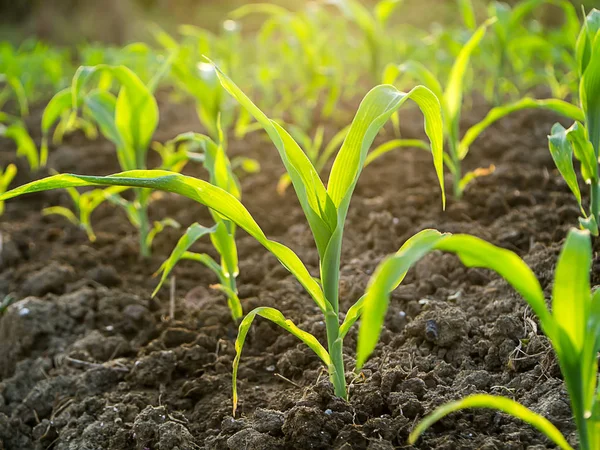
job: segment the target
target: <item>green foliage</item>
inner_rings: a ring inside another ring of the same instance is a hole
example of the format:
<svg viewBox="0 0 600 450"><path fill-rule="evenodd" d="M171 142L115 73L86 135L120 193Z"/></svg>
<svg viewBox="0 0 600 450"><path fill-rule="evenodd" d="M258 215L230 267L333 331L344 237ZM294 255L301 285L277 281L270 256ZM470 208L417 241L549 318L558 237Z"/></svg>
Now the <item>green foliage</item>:
<svg viewBox="0 0 600 450"><path fill-rule="evenodd" d="M158 270L156 274L161 274L161 279L153 294L155 295L180 259L194 260L203 264L215 273L219 280L219 285L215 286L227 296L230 309L234 320L239 320L243 314L241 303L238 297L236 278L239 273L237 251L235 240L236 223L211 210L215 225L209 229L197 223L193 224L180 239L169 257ZM228 158L222 145L223 139L216 143L208 136L193 133L185 133L178 136L166 145L192 145L188 150L190 159L200 161L209 174L209 180L211 184L222 189L231 195L237 200L241 200L241 191L239 181ZM221 259L219 265L207 254L200 254L189 251L190 247L204 235L209 235L214 246ZM223 132L218 127L218 133L222 138ZM245 160L247 166L249 160Z"/></svg>
<svg viewBox="0 0 600 450"><path fill-rule="evenodd" d="M66 189L73 203L73 211L63 206L55 206L44 208L41 213L46 216L51 215L61 215L74 225L78 226L86 232L88 239L92 242L96 241L96 236L93 230L91 222L91 216L95 209L100 206L103 202L113 197L126 190L126 187L115 186L104 189L96 189L80 193L74 188L68 188Z"/></svg>
<svg viewBox="0 0 600 450"><path fill-rule="evenodd" d="M130 69L124 66L111 66L103 64L95 66L82 66L76 71L71 84L71 88L60 91L49 101L42 118L42 129L43 137L42 146L43 164L47 158L48 138L52 126L59 120L71 123L82 113L81 123L91 123L101 132L103 136L115 145L117 157L122 170L146 169L146 160L152 137L158 124L159 115L158 106L153 94L153 90L172 62L168 59L147 85ZM150 255L150 244L157 232L162 229L162 225L156 225L151 229L147 212L151 198L150 191L135 190L135 198L132 202L113 192L107 199L124 208L130 221L139 231L140 253L144 258ZM46 213L61 214L73 221L73 217L63 208L53 208ZM94 235L87 220L79 220L91 239ZM97 200L105 198L98 194L89 199L91 205L97 206ZM115 82L119 87L117 96L111 92L111 87ZM73 197L77 209L80 209L79 199ZM72 129L73 125L65 125L64 129ZM89 205L82 210L88 212Z"/></svg>
<svg viewBox="0 0 600 450"><path fill-rule="evenodd" d="M577 117L569 116L577 121L566 130L560 123L555 123L548 138L550 152L560 173L575 196L583 216L580 220L581 226L588 229L593 235L598 235L600 204L600 181L598 173L598 158L600 154L600 11L594 9L587 16L578 38L576 51L579 70L580 82L579 86L581 110L577 109L578 113ZM589 211L585 210L582 204L582 199L572 161L574 155L580 163L581 175L586 184L590 186L590 204Z"/></svg>
<svg viewBox="0 0 600 450"><path fill-rule="evenodd" d="M37 170L40 166L40 160L41 156L38 152L37 146L31 137L24 123L19 119L4 113L0 112L0 137L4 137L12 140L15 144L17 148L16 151L17 156L22 156L26 158L31 169L32 170Z"/></svg>
<svg viewBox="0 0 600 450"><path fill-rule="evenodd" d="M462 162L467 155L471 145L483 131L500 119L514 112L526 109L546 109L576 120L583 120L583 112L577 107L560 99L544 99L540 100L527 97L492 109L483 120L470 127L461 139L459 130L465 83L465 77L471 56L481 43L487 28L497 23L498 19L494 17L489 19L475 31L469 40L459 51L446 82L445 89L435 75L422 64L416 61L409 61L400 65L389 65L384 72L383 79L384 83L395 83L400 75L417 79L421 81L435 93L440 100L445 120L445 137L448 144L444 162L453 176L454 194L456 198L460 198L465 188L472 180L490 172L485 170L473 171L463 175ZM409 143L395 147L415 146ZM379 152L374 154L373 159L379 155L386 152ZM426 146L421 144L415 147L422 148Z"/></svg>
<svg viewBox="0 0 600 450"><path fill-rule="evenodd" d="M294 252L284 245L268 239L242 203L228 191L205 181L171 172L152 170L134 170L106 177L59 175L36 181L6 193L0 199L6 199L27 193L51 189L91 185L126 186L178 193L205 205L225 220L217 224L214 232L199 230L195 235L207 233L214 237L222 223L227 221L242 228L270 251L297 279L324 314L327 330L327 351L315 343L316 339L299 330L277 312L263 309L251 311L240 327L240 332L236 345L238 362L249 323L255 315L261 315L290 331L309 345L327 364L336 394L346 399L347 395L343 355L343 339L349 328L357 319L361 310L362 300L349 310L345 322L340 324L338 290L342 236L349 204L370 147L377 134L386 122L408 99L412 99L425 115L426 131L430 138L433 157L443 196L442 158L443 152L442 143L443 137L441 113L439 102L431 91L419 85L406 94L388 85L377 86L367 94L360 105L342 146L334 162L326 188L306 154L282 127L270 119L223 73L217 68L218 76L225 89L262 125L275 145L285 166L313 234L320 260L320 282L312 276ZM177 255L184 255L192 238L188 234L176 249ZM212 239L223 259L227 259L220 240ZM236 261L222 261L222 266L230 273ZM215 169L215 181L224 174ZM237 399L237 389L234 383L234 399ZM234 368L234 380L237 375L237 362ZM234 189L236 184L230 183L229 188ZM202 141L207 143L208 149L208 138L204 137Z"/></svg>

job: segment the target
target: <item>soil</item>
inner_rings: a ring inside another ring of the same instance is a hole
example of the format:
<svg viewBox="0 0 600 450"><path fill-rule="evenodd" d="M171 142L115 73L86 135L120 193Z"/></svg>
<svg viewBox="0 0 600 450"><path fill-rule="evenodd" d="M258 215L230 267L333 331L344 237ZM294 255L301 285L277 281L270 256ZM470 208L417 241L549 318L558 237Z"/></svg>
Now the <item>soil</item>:
<svg viewBox="0 0 600 450"><path fill-rule="evenodd" d="M0 450L66 450L309 449L383 449L410 448L405 442L415 422L440 404L480 391L511 397L548 418L576 445L568 398L552 349L524 301L493 272L466 268L452 255L435 253L420 261L394 293L379 345L359 377L353 376L356 329L345 340L350 402L336 398L322 364L312 352L292 336L265 320L257 319L248 336L239 371L240 408L236 418L231 415L231 369L236 331L222 294L208 287L216 281L211 272L194 262L185 262L176 267L175 317L170 317L169 288L163 288L155 299L149 297L157 281L152 275L172 249L182 230L168 229L156 238L153 256L145 262L138 257L135 234L124 213L109 204L101 206L92 217L98 240L91 244L81 230L59 217L42 217L40 209L52 205L70 206L67 194L58 190L9 201L0 222L1 248L0 299L11 293L16 300L0 318ZM469 185L461 201L450 199L444 213L429 154L410 149L387 154L364 171L352 201L345 234L340 292L343 311L360 297L376 265L417 231L431 227L454 233L470 233L517 252L535 272L548 295L561 242L578 218L577 204L557 172L548 151L546 136L557 116L539 111L522 112L502 120L486 132L474 145L466 161L467 169L496 164L496 172ZM283 168L274 147L260 132L230 143L230 154L258 158L262 171L242 178L244 202L268 236L292 247L314 275L318 274L317 252L301 210L290 189L282 198L274 190ZM252 238L240 231L238 241L240 260L239 290L245 312L257 306L272 306L325 343L325 326L317 307L288 272ZM539 432L504 414L488 410L469 410L446 417L426 433L414 449L544 449L553 447ZM100 139L91 142L76 133L51 151L50 166L61 172L104 174L118 171L112 145ZM209 226L211 217L205 207L171 194L161 194L150 208L152 218L172 217L185 227L195 221ZM161 142L182 131L201 130L191 105L173 105L161 97L161 124L155 138ZM400 114L405 137L422 135L422 117L409 108ZM488 107L479 101L462 122L465 127L482 117ZM11 142L0 142L1 165L15 158ZM29 174L22 163L15 186L44 174ZM200 241L193 249L214 254L209 239ZM39 131L40 109L31 119L30 128ZM341 126L346 117L330 123L329 136ZM203 170L190 164L185 171L203 177ZM600 283L596 269L592 282Z"/></svg>

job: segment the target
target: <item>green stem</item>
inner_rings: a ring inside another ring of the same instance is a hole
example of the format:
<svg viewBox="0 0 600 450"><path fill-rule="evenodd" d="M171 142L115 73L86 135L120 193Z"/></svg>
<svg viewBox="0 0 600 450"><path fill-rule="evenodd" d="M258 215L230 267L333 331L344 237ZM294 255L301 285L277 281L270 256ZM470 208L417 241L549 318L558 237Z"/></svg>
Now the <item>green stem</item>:
<svg viewBox="0 0 600 450"><path fill-rule="evenodd" d="M239 321L243 316L243 309L240 301L238 295L237 285L235 275L229 272L229 276L227 280L228 286L235 295L235 297L228 299L231 303L229 306L231 311L234 322Z"/></svg>
<svg viewBox="0 0 600 450"><path fill-rule="evenodd" d="M460 200L463 192L460 186L461 178L462 180L461 162L458 160L454 162L455 166L455 170L452 172L453 178L453 192L455 200Z"/></svg>
<svg viewBox="0 0 600 450"><path fill-rule="evenodd" d="M333 311L326 311L326 323L328 347L328 351L332 361L332 365L329 369L330 377L331 381L334 386L335 395L347 400L347 394L343 356L343 342L339 335L339 322L338 315Z"/></svg>

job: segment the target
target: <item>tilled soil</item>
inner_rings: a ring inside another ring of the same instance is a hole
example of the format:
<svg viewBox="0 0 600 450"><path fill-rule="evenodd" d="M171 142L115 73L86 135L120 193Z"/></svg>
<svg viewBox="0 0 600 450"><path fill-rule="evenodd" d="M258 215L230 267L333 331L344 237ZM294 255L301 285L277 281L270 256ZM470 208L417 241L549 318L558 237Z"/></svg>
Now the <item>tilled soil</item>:
<svg viewBox="0 0 600 450"><path fill-rule="evenodd" d="M524 301L493 272L465 268L453 255L434 253L417 264L394 293L379 346L359 376L353 375L356 328L345 339L350 401L337 399L322 364L308 348L276 326L257 318L248 336L239 371L240 405L236 419L231 416L231 370L236 332L222 294L208 287L216 281L212 273L196 263L186 262L176 267L175 317L170 317L169 289L164 287L154 300L150 296L157 280L151 276L170 252L182 230L168 230L157 237L153 257L144 262L138 258L135 233L121 210L107 204L97 209L92 220L99 239L95 243L61 217L42 217L40 208L59 204L70 207L67 194L57 191L9 201L0 222L2 240L0 298L10 294L17 299L0 318L0 449L108 450L261 449L378 449L409 448L405 441L414 424L437 405L480 391L511 397L547 417L576 444L568 397L551 347ZM519 113L496 124L477 141L466 161L469 169L496 164L496 172L471 184L460 202L450 199L444 213L429 154L415 150L395 151L364 170L351 205L345 234L340 291L343 311L361 296L377 263L423 228L470 233L517 252L531 266L549 296L557 254L569 228L577 223L578 211L575 201L555 169L545 138L557 117L537 111ZM269 237L291 246L315 276L318 272L317 253L304 217L291 189L281 198L274 189L283 167L272 144L260 133L230 143L230 154L256 157L263 171L242 178L244 202ZM272 306L325 343L325 327L320 311L289 273L253 239L240 230L238 242L240 261L239 290L245 312L257 306ZM512 418L488 409L452 414L427 432L415 449L532 449L553 448L540 433ZM111 143L73 135L51 152L51 166L59 171L105 174L118 171ZM161 194L150 209L153 218L173 217L185 227L195 221L209 226L211 217L205 207L171 194ZM161 102L161 125L155 139L163 141L182 131L199 130L192 107ZM423 122L417 111L405 110L401 116L405 136L421 136ZM2 141L0 156L3 165L14 157L11 143ZM483 116L487 107L478 106L465 119L465 127ZM209 239L204 239L193 250L214 254ZM16 185L36 177L22 167ZM203 170L190 164L185 172L204 177ZM30 125L38 129L39 114Z"/></svg>

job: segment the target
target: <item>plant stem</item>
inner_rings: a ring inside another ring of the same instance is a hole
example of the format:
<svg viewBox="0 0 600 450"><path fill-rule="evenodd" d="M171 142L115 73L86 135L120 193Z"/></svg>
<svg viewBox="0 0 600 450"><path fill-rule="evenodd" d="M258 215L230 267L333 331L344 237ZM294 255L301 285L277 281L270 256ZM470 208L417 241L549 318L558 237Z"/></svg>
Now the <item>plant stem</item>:
<svg viewBox="0 0 600 450"><path fill-rule="evenodd" d="M335 395L336 395L347 400L347 394L343 356L343 342L339 335L339 321L337 313L334 311L326 311L326 323L328 346L328 351L332 361L332 365L329 369L330 377L331 381L334 386Z"/></svg>
<svg viewBox="0 0 600 450"><path fill-rule="evenodd" d="M237 285L235 275L229 272L228 282L228 286L232 292L236 294L234 298L229 298L230 304L230 308L234 322L236 322L243 317L243 309L240 301L238 296Z"/></svg>

